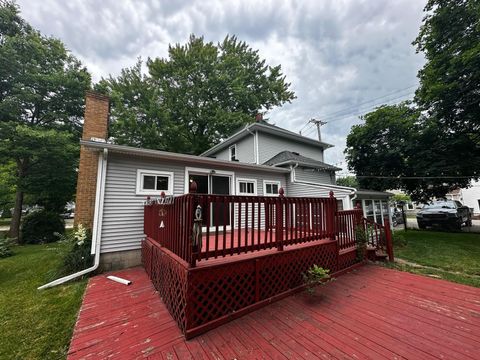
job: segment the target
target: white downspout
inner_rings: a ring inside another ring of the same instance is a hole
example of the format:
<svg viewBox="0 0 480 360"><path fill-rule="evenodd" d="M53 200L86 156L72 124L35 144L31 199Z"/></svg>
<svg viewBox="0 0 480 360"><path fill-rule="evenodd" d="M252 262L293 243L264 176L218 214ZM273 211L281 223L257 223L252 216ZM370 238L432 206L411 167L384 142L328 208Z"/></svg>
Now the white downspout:
<svg viewBox="0 0 480 360"><path fill-rule="evenodd" d="M92 245L91 254L95 253L94 263L91 267L55 280L39 287L38 290L40 290L59 285L84 275L94 271L98 268L100 261L101 227L102 229L105 184L108 150L104 149L104 153L100 155L98 160L97 177L96 195L93 227L92 232Z"/></svg>
<svg viewBox="0 0 480 360"><path fill-rule="evenodd" d="M254 134L248 127L244 128L253 136L254 144L253 143L254 158L254 162L255 164L259 164L258 144L257 131Z"/></svg>

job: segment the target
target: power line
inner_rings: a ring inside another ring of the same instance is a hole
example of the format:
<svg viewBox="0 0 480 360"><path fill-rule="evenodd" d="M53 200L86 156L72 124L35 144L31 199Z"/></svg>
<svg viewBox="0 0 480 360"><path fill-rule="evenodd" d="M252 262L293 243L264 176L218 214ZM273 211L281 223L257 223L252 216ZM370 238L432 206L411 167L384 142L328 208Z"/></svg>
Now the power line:
<svg viewBox="0 0 480 360"><path fill-rule="evenodd" d="M346 111L354 109L358 111L358 108L362 106L370 103L390 96L410 89L418 85L412 85L405 88L399 89L390 93L384 95L379 97L374 98L359 104L342 109L338 111L321 116L321 120L335 119L339 117L338 113L339 114L346 112ZM390 102L393 100L413 94L411 91L407 94L401 95L401 96L387 101ZM311 124L309 120L301 129L300 133ZM377 105L377 104L368 107L371 108ZM348 113L341 116L348 115ZM380 105L383 103L379 103Z"/></svg>
<svg viewBox="0 0 480 360"><path fill-rule="evenodd" d="M351 106L337 111L332 113L331 113L326 114L320 117L324 118L329 117L345 111L347 110L359 108L357 107L379 100L395 94L399 93L417 86L416 84L405 88L397 90L379 97L371 99L362 103L354 105Z"/></svg>
<svg viewBox="0 0 480 360"><path fill-rule="evenodd" d="M465 176L389 176L361 175L356 175L357 178L366 178L387 179L466 179L475 178L479 176L477 175Z"/></svg>
<svg viewBox="0 0 480 360"><path fill-rule="evenodd" d="M325 119L327 124L328 123L329 123L337 121L346 120L354 116L360 116L365 114L373 110L379 106L384 105L392 105L398 103L400 99L404 98L413 94L414 93L408 93L410 94L406 94L393 98L386 102L379 103L362 108L361 111L354 112L340 116L336 116L329 119ZM308 136L314 133L315 128L312 128L303 134L304 136Z"/></svg>
<svg viewBox="0 0 480 360"><path fill-rule="evenodd" d="M399 102L395 100L403 99L401 98L409 97L415 93L409 92L411 93L404 94L397 97L391 99L385 102L379 102L375 104L365 107L358 109L357 113L365 113L364 109L365 110L369 111L374 109L379 106L386 105L388 105L393 102L398 103ZM330 121L327 122L337 121L344 118L348 115L349 116L355 115L355 112L353 113L341 115L333 116L329 118L325 119Z"/></svg>

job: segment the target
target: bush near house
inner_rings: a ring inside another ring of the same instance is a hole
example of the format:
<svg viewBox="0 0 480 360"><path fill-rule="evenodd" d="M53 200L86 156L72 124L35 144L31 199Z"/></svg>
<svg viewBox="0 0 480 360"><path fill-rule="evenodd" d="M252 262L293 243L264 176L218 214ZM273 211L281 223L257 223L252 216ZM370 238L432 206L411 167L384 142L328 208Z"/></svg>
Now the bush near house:
<svg viewBox="0 0 480 360"><path fill-rule="evenodd" d="M25 217L22 224L21 234L23 242L29 244L35 244L55 242L55 241L59 240L58 234L65 234L65 223L58 213L45 210L39 210L31 213L26 216Z"/></svg>

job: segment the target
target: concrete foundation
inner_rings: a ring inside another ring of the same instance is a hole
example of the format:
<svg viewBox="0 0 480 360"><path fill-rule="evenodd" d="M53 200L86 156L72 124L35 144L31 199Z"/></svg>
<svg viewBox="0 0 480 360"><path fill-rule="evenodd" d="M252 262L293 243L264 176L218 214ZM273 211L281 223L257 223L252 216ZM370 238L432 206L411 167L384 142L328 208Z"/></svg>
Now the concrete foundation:
<svg viewBox="0 0 480 360"><path fill-rule="evenodd" d="M122 269L141 265L141 250L140 249L134 250L115 252L107 253L102 253L100 257L100 271L104 272L109 271Z"/></svg>

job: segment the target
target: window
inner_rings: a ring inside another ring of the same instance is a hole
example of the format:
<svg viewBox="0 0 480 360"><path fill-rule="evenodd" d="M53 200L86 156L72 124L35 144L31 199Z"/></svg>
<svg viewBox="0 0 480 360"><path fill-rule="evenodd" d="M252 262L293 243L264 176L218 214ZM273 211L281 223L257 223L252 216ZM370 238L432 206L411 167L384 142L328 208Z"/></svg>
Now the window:
<svg viewBox="0 0 480 360"><path fill-rule="evenodd" d="M237 179L237 194L240 195L256 195L257 193L256 186L257 184L256 180L250 179Z"/></svg>
<svg viewBox="0 0 480 360"><path fill-rule="evenodd" d="M164 172L138 169L137 172L137 185L136 194L141 195L159 195L163 192L168 195L173 195L173 172Z"/></svg>
<svg viewBox="0 0 480 360"><path fill-rule="evenodd" d="M280 181L264 181L264 195L267 196L275 196L279 194L279 190L280 186L281 186Z"/></svg>
<svg viewBox="0 0 480 360"><path fill-rule="evenodd" d="M234 145L229 148L229 155L230 161L237 161L237 150L236 145Z"/></svg>

